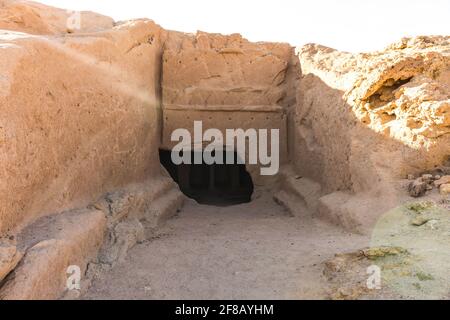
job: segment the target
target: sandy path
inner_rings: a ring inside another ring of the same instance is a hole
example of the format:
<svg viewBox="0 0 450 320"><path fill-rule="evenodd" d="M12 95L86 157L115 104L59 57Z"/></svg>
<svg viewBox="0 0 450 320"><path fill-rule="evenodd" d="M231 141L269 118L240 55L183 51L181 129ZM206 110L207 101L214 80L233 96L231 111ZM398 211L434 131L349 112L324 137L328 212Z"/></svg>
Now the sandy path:
<svg viewBox="0 0 450 320"><path fill-rule="evenodd" d="M291 217L267 195L249 204L230 207L201 206L190 200L177 217L169 221L162 231L160 237L137 246L130 251L126 261L118 265L101 279L96 281L85 296L86 299L288 299L325 298L326 284L321 276L323 268L322 262L332 257L335 253L364 247L368 242L359 236L349 234L314 220L305 215L304 219Z"/></svg>

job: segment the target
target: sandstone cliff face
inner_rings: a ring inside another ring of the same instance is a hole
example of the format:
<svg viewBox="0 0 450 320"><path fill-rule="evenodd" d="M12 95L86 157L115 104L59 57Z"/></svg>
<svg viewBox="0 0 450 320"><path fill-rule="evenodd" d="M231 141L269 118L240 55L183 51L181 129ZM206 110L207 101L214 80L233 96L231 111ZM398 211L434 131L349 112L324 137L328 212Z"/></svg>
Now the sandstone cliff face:
<svg viewBox="0 0 450 320"><path fill-rule="evenodd" d="M292 85L294 50L289 44L275 43L252 43L237 34L227 36L202 32L192 35L175 32L169 32L164 47L162 88L164 116L163 148L170 149L176 144L170 141L171 131L180 128L192 129L194 120L202 120L204 131L210 128L219 129L225 137L225 129L280 129L280 147L282 161L286 160L287 148L287 111L295 102L295 91ZM258 166L248 167L256 184L265 184L260 174Z"/></svg>
<svg viewBox="0 0 450 320"><path fill-rule="evenodd" d="M335 127L322 126L325 131L324 135L330 137L341 132L348 137L339 140L348 140L347 144L340 144L343 150L335 154L351 154L351 135L357 130L376 133L376 137L387 143L402 149L402 155L392 156L391 160L403 162L391 173L397 177L401 177L415 167L423 170L443 163L448 153L450 126L450 99L450 57L448 51L450 45L449 38L443 37L406 39L382 52L354 55L315 45L306 46L300 50L300 58L304 77L300 83L299 94L301 101L298 107L298 116L300 136L305 143L310 143L310 149L314 150L314 144L307 136L315 131L308 130L308 126L321 127L320 119L317 124L310 123L311 113L328 110L321 116L333 118ZM411 159L412 154L421 154L424 158ZM324 143L319 141L320 147L325 148ZM313 136L320 139L320 133ZM334 123L330 118L326 123ZM346 186L350 188L350 180ZM369 140L367 146L371 147ZM390 165L387 160L386 166Z"/></svg>
<svg viewBox="0 0 450 320"><path fill-rule="evenodd" d="M78 15L70 11L46 6L35 2L27 1L0 0L0 29L18 31L31 34L39 34L54 35L72 33L79 33L94 32L112 28L114 24L113 19L93 12L80 12Z"/></svg>
<svg viewBox="0 0 450 320"><path fill-rule="evenodd" d="M354 213L354 219L369 220L377 216L376 212L384 210L398 201L403 191L397 191L395 182L409 174L417 174L444 164L450 155L450 82L449 37L421 37L413 39L405 39L383 51L373 53L353 54L338 51L318 45L308 45L298 50L303 75L298 87L298 100L296 124L296 153L295 162L299 171L323 183L326 193L345 192L334 196L336 207L348 205L348 194L359 193L359 197L375 197L385 199L372 210L370 206L371 199L366 200L364 212ZM352 210L359 205L355 204Z"/></svg>
<svg viewBox="0 0 450 320"><path fill-rule="evenodd" d="M450 55L448 51L450 44L450 37L427 38L405 39L399 43L393 45L384 52L374 54L363 58L369 61L347 95L349 101L353 102L355 113L360 120L378 132L382 132L415 148L433 145L435 140L450 133L450 117L449 113L450 93Z"/></svg>
<svg viewBox="0 0 450 320"><path fill-rule="evenodd" d="M40 36L4 31L0 34L0 114L0 200L0 234L17 227L41 215L59 212L88 204L107 192L135 181L142 181L160 172L157 150L160 138L159 107L158 89L159 85L161 48L161 28L150 21L143 20L122 24L103 32L80 36L69 35L57 37ZM35 33L41 33L39 25Z"/></svg>
<svg viewBox="0 0 450 320"><path fill-rule="evenodd" d="M108 254L108 264L114 262L140 240L146 223L148 235L181 206L184 198L173 181L166 177L159 164L158 149L161 138L160 82L162 50L166 32L149 20L139 20L115 24L112 19L91 13L81 13L80 28L67 30L67 19L71 19L70 12L25 1L0 1L0 145L0 299L58 299L67 289L67 271L69 266L79 267L82 277L82 289L86 289L97 269L105 268L97 253Z"/></svg>
<svg viewBox="0 0 450 320"><path fill-rule="evenodd" d="M218 106L276 106L281 104L286 95L285 80L292 49L288 44L251 43L238 35L225 36L200 32L193 36L184 35L181 39L177 39L176 35L170 36L164 52L163 99L165 105Z"/></svg>

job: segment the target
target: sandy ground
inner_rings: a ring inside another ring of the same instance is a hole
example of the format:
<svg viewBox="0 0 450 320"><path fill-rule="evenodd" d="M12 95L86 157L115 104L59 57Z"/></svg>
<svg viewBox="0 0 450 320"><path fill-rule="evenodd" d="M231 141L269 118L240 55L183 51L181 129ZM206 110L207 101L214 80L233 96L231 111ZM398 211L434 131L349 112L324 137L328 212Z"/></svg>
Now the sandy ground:
<svg viewBox="0 0 450 320"><path fill-rule="evenodd" d="M353 235L313 219L306 212L304 217L291 217L279 206L272 201L270 193L248 204L229 207L204 206L189 200L177 217L171 219L156 238L138 245L130 251L127 259L94 283L88 292L84 295L83 299L318 299L327 298L327 284L322 275L323 269L323 262L333 257L335 253L355 250L368 245L368 240L357 235Z"/></svg>

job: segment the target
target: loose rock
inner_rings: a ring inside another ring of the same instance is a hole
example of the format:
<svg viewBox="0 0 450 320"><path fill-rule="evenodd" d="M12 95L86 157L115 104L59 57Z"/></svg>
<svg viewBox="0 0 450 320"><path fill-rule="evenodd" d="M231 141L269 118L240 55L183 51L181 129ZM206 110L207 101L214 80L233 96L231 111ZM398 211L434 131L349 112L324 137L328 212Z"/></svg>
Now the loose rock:
<svg viewBox="0 0 450 320"><path fill-rule="evenodd" d="M423 175L422 176L422 181L424 181L426 183L431 183L433 180L433 175L429 174L425 174Z"/></svg>
<svg viewBox="0 0 450 320"><path fill-rule="evenodd" d="M426 193L428 184L421 179L423 178L419 178L409 184L408 191L411 197L420 197L424 195Z"/></svg>
<svg viewBox="0 0 450 320"><path fill-rule="evenodd" d="M411 221L411 225L416 226L421 226L425 224L431 220L425 216L419 215Z"/></svg>

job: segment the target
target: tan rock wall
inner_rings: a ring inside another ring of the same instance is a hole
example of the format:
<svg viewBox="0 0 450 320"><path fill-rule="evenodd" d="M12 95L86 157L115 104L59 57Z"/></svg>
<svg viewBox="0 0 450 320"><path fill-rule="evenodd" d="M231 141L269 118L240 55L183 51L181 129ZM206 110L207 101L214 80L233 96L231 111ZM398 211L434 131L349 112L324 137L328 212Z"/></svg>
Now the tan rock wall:
<svg viewBox="0 0 450 320"><path fill-rule="evenodd" d="M228 106L232 105L245 106L268 106L282 105L283 101L287 94L285 81L292 49L288 44L250 43L239 35L224 36L199 32L194 36L185 35L181 40L177 38L177 34L170 35L165 47L163 62L163 99L165 105L197 105L214 106L221 105Z"/></svg>
<svg viewBox="0 0 450 320"><path fill-rule="evenodd" d="M190 109L189 111L185 108L168 108L166 107L164 111L164 135L162 145L163 149L170 150L178 143L170 140L172 131L181 128L187 129L191 134L191 136L194 140L194 121L202 121L203 133L210 128L221 130L225 142L226 138L226 129L242 129L245 131L249 129L264 130L268 130L268 140L270 144L271 129L278 129L280 138L279 149L280 161L287 161L287 116L279 108L273 109L267 108L266 111L238 110L225 111L222 109L212 111L210 106L205 108L209 110ZM250 147L247 144L245 158L247 162L247 169L252 177L254 185L261 186L269 184L274 180L272 176L261 176L261 164L253 165L248 163ZM203 146L206 147L212 141L203 141ZM269 143L268 150L268 155L272 155L272 150Z"/></svg>
<svg viewBox="0 0 450 320"><path fill-rule="evenodd" d="M191 129L195 120L203 120L205 129L280 129L281 163L292 162L298 174L321 183L322 203L323 212L340 202L342 219L354 221L359 214L375 214L380 198L387 205L387 197L396 198L395 181L409 174L434 168L450 158L450 76L449 37L421 37L403 40L380 52L357 54L344 53L318 45L308 45L300 49L298 59L290 45L275 43L251 43L237 34L226 36L201 32L193 35L163 30L151 21L138 20L116 25L112 19L90 12L81 12L80 29L71 29L66 25L71 12L25 1L0 0L0 152L0 235L25 225L41 216L85 206L105 193L161 174L157 150L161 146L169 150L173 145L169 138L173 130L180 128ZM361 197L356 202L351 199L355 194Z"/></svg>
<svg viewBox="0 0 450 320"><path fill-rule="evenodd" d="M163 147L169 149L174 145L170 140L172 131L179 128L191 130L195 121L202 121L204 130L212 128L221 130L224 137L226 129L280 129L280 151L281 162L287 161L287 119L288 107L295 103L295 91L292 86L292 69L291 60L294 55L293 49L289 44L273 43L251 43L237 34L226 36L201 32L194 35L170 32L166 41L163 59L163 75L162 84L164 115ZM259 179L257 171L250 169L255 182L264 183L265 179Z"/></svg>
<svg viewBox="0 0 450 320"><path fill-rule="evenodd" d="M338 51L318 45L308 45L298 50L302 74L298 87L295 133L295 151L291 160L300 174L320 182L325 196L321 198L320 214L327 216L354 231L362 231L375 222L377 217L406 199L406 192L398 182L409 174L419 174L443 165L448 161L450 153L449 117L450 113L449 60L448 49L450 45L448 37L424 37L412 39L405 39L383 51L355 55Z"/></svg>
<svg viewBox="0 0 450 320"><path fill-rule="evenodd" d="M67 289L68 274L69 266L79 267L82 276L86 270L88 263L97 256L98 249L102 246L106 225L106 218L103 211L84 209L65 213L40 220L25 229L19 237L20 246L18 250L26 250L26 253L18 266L0 289L0 300L37 300L58 299L63 291Z"/></svg>
<svg viewBox="0 0 450 320"><path fill-rule="evenodd" d="M114 24L113 19L93 12L79 12L79 14L71 11L47 6L36 2L28 1L0 0L0 29L24 32L24 33L46 35L54 35L72 33L79 33L94 32L112 28Z"/></svg>
<svg viewBox="0 0 450 320"><path fill-rule="evenodd" d="M393 47L381 52L354 55L315 45L306 46L299 51L303 75L298 88L299 95L297 113L297 136L299 144L297 152L299 170L312 173L332 191L340 190L365 191L372 189L381 180L401 178L407 174L427 170L443 163L450 152L448 117L450 109L449 71L448 38L405 39L402 47ZM320 160L311 166L311 158ZM317 173L323 170L322 177Z"/></svg>
<svg viewBox="0 0 450 320"><path fill-rule="evenodd" d="M53 38L5 33L0 36L0 115L0 229L0 234L21 226L40 216L80 207L90 203L105 193L132 182L141 181L161 173L157 151L160 141L159 85L161 50L161 28L150 21L134 21L116 27L111 30L83 36L66 36Z"/></svg>

